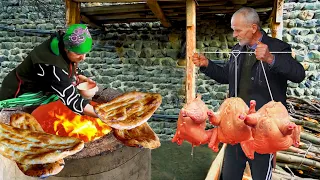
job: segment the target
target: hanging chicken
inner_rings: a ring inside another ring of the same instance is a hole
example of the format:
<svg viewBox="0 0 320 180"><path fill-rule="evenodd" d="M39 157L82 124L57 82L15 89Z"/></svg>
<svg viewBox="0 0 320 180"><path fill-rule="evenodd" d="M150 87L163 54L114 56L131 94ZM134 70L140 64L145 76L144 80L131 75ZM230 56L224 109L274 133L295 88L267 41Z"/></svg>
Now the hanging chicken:
<svg viewBox="0 0 320 180"><path fill-rule="evenodd" d="M276 153L274 152L287 149L292 145L299 147L301 126L297 126L294 122L290 122L290 117L284 105L279 102L271 101L262 107L255 113L247 115L244 114L239 116L239 118L244 120L244 123L251 127L253 139L241 143L241 146L247 157L254 160L254 152L262 154Z"/></svg>
<svg viewBox="0 0 320 180"><path fill-rule="evenodd" d="M208 130L208 131L205 130L206 126L206 121L208 117L208 112L209 112L208 108L205 103L201 100L201 96L199 93L196 98L192 101L184 106L180 111L179 116L177 123L177 130L172 140L172 142L176 142L180 146L183 142L185 140L189 142L194 146L197 146L201 144L207 144L212 134L212 130Z"/></svg>
<svg viewBox="0 0 320 180"><path fill-rule="evenodd" d="M239 115L244 114L249 114L255 112L256 101L250 101L250 109L246 104L241 98L232 97L225 100L221 105L217 113L215 113L210 110L208 114L210 123L218 127L213 129L213 132L208 146L214 151L217 152L219 143L221 142L233 145L249 139L251 138L251 128L244 123L242 119L239 118Z"/></svg>

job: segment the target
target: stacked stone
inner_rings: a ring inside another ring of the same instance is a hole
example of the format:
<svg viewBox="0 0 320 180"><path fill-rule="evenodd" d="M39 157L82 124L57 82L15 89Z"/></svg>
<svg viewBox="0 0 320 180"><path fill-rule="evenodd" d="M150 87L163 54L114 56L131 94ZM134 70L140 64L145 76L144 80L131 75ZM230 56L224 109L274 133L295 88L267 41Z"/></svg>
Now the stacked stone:
<svg viewBox="0 0 320 180"><path fill-rule="evenodd" d="M9 0L11 1L2 0L0 3L0 64L1 68L0 77L0 86L4 76L19 64L36 45L38 45L45 40L48 36L48 34L42 33L43 34L36 33L26 33L19 30L22 29L27 29L31 32L32 30L37 31L46 31L61 27L64 22L63 16L64 8L63 3L57 0L51 0L51 5L61 9L61 13L57 12L52 14L50 18L46 16L40 12L37 12L37 9L26 1L21 2L17 0Z"/></svg>
<svg viewBox="0 0 320 180"><path fill-rule="evenodd" d="M102 86L116 89L123 92L136 91L160 93L163 97L162 104L157 113L168 115L178 114L179 110L183 105L185 96L183 80L185 76L185 71L183 67L178 66L178 59L181 46L181 33L173 31L169 31L161 27L159 23L134 23L130 25L126 24L113 24L106 27L107 33L96 37L95 50L89 53L86 60L80 64L80 68L84 70L85 75L92 77Z"/></svg>
<svg viewBox="0 0 320 180"><path fill-rule="evenodd" d="M320 98L320 53L320 2L317 0L287 0L284 5L284 12L283 17L284 21L283 40L290 44L295 54L295 59L303 64L305 68L306 72L306 78L303 82L298 84L290 82L288 83L289 87L287 93L288 95L293 96L297 96L303 98L309 99Z"/></svg>

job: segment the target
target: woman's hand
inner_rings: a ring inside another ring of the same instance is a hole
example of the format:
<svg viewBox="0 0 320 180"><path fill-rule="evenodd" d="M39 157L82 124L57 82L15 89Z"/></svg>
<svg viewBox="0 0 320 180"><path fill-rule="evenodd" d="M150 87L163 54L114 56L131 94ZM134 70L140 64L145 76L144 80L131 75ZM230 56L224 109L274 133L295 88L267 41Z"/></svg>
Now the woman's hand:
<svg viewBox="0 0 320 180"><path fill-rule="evenodd" d="M89 78L83 75L78 75L79 81L79 83L86 82L92 83L96 84L96 82Z"/></svg>

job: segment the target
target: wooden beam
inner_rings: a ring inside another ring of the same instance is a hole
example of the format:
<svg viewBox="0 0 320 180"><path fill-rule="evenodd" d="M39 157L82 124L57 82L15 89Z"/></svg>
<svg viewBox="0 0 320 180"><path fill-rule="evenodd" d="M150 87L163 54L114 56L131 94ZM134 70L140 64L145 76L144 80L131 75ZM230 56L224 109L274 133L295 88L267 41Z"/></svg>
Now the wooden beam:
<svg viewBox="0 0 320 180"><path fill-rule="evenodd" d="M145 0L73 0L76 2L93 2L108 3L125 3L140 2L145 2ZM185 2L185 0L159 0L157 1L166 2Z"/></svg>
<svg viewBox="0 0 320 180"><path fill-rule="evenodd" d="M196 46L196 5L194 0L186 0L186 17L187 21L186 34L186 56L187 60L186 75L187 79L186 80L186 99L187 103L188 103L195 99L195 66L193 62L192 61L192 57L195 52Z"/></svg>
<svg viewBox="0 0 320 180"><path fill-rule="evenodd" d="M273 11L271 17L271 29L272 37L282 40L283 33L282 35L283 27L283 10L284 0L275 0L274 3Z"/></svg>
<svg viewBox="0 0 320 180"><path fill-rule="evenodd" d="M105 6L93 7L89 7L81 8L81 13L88 15L108 14L117 13L136 12L146 11L150 11L148 7L145 3L142 3L138 4L134 4L116 5Z"/></svg>
<svg viewBox="0 0 320 180"><path fill-rule="evenodd" d="M90 25L91 27L96 28L102 29L102 26L100 26L90 20L87 16L83 15L81 15L81 21L83 21L85 23Z"/></svg>
<svg viewBox="0 0 320 180"><path fill-rule="evenodd" d="M167 19L163 13L163 12L158 3L157 0L147 0L147 4L156 17L158 18L164 27L171 27L171 24Z"/></svg>
<svg viewBox="0 0 320 180"><path fill-rule="evenodd" d="M233 4L242 5L247 4L247 0L231 0L231 1Z"/></svg>
<svg viewBox="0 0 320 180"><path fill-rule="evenodd" d="M85 2L92 3L96 2L101 3L128 3L137 2L141 2L144 0L74 0L72 1L79 2Z"/></svg>
<svg viewBox="0 0 320 180"><path fill-rule="evenodd" d="M79 23L80 23L80 4L82 3L71 1L73 0L67 0L65 1L66 5L66 25L74 24Z"/></svg>
<svg viewBox="0 0 320 180"><path fill-rule="evenodd" d="M114 19L112 20L118 19L122 19L139 18L157 18L151 13L150 15L145 13L120 13L122 14L118 14L102 15L92 16L89 18L95 21L111 20Z"/></svg>
<svg viewBox="0 0 320 180"><path fill-rule="evenodd" d="M104 24L109 24L120 23L124 23L139 22L155 22L159 20L155 18L153 19L148 19L142 18L140 19L134 18L130 19L125 19L111 20L107 20L99 21L99 23Z"/></svg>

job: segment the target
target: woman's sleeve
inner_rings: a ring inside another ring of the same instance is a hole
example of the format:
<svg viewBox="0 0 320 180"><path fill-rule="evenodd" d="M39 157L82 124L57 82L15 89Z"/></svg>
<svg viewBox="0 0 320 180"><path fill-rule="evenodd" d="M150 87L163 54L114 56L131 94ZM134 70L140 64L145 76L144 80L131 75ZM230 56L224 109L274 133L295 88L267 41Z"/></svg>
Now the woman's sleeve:
<svg viewBox="0 0 320 180"><path fill-rule="evenodd" d="M40 83L42 82L47 85L49 89L59 96L60 100L70 109L74 112L76 113L83 114L84 107L89 103L89 100L85 99L79 94L68 73L62 69L52 65L44 64L35 64L36 74L38 78Z"/></svg>

